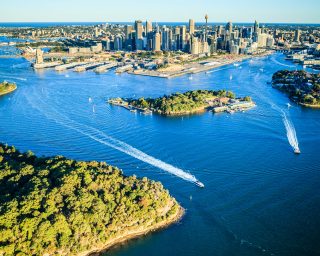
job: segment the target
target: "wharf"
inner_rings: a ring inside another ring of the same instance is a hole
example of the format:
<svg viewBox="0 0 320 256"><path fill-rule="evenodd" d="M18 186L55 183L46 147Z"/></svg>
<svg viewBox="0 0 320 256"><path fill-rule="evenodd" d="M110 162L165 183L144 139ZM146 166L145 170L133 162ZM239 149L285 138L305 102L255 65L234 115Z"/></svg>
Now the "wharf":
<svg viewBox="0 0 320 256"><path fill-rule="evenodd" d="M84 65L75 67L74 71L77 72L83 72L88 70L93 69L102 65L104 65L104 62L93 62L95 63L91 63Z"/></svg>
<svg viewBox="0 0 320 256"><path fill-rule="evenodd" d="M75 68L75 67L88 64L88 62L72 62L74 63L65 64L57 66L55 68L56 71L63 71L69 69Z"/></svg>

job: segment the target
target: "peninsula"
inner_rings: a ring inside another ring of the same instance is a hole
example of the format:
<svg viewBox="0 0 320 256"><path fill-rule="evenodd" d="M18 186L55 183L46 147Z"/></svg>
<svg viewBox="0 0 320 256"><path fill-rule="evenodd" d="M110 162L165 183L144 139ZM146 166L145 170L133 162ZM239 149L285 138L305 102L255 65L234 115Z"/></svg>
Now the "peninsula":
<svg viewBox="0 0 320 256"><path fill-rule="evenodd" d="M5 81L1 83L0 84L0 96L3 95L10 93L17 89L17 87L15 83L10 83Z"/></svg>
<svg viewBox="0 0 320 256"><path fill-rule="evenodd" d="M250 97L247 96L243 98L237 98L233 92L224 90L215 91L213 90L195 90L193 91L188 91L184 93L176 93L166 96L155 98L124 99L120 98L111 99L107 102L114 105L121 106L133 112L140 111L145 114L149 114L154 113L166 116L171 116L186 115L203 112L207 110L212 110L215 112L222 112L224 111L231 112L248 109L255 106Z"/></svg>
<svg viewBox="0 0 320 256"><path fill-rule="evenodd" d="M120 170L103 162L93 162L76 161L60 156L45 158L38 158L30 151L22 154L12 146L0 144L0 185L1 189L0 206L0 255L87 255L105 250L115 244L166 226L180 219L184 213L183 209L162 185L161 183L152 181L146 178L141 179L134 176L124 176Z"/></svg>
<svg viewBox="0 0 320 256"><path fill-rule="evenodd" d="M272 83L273 87L282 91L288 94L289 98L293 101L305 107L320 108L320 74L315 74L304 71L294 71L282 70L275 73L272 78Z"/></svg>

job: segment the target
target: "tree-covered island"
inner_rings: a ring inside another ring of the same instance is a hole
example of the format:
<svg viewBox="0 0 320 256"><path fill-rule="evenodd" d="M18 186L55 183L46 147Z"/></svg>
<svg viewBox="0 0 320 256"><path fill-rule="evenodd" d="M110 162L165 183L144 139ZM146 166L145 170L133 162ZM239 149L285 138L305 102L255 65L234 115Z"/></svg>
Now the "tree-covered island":
<svg viewBox="0 0 320 256"><path fill-rule="evenodd" d="M17 87L15 83L10 83L6 81L2 81L4 82L0 83L0 96L3 95L7 94L14 91L14 89L15 91Z"/></svg>
<svg viewBox="0 0 320 256"><path fill-rule="evenodd" d="M88 162L71 160L60 156L45 158L38 158L31 152L21 153L12 146L0 144L0 255L47 255L86 255L103 250L115 244L170 224L180 219L184 210L161 184L144 178L140 179L133 176L124 176L120 170L103 162Z"/></svg>
<svg viewBox="0 0 320 256"><path fill-rule="evenodd" d="M220 90L216 91L212 90L195 90L193 91L188 91L184 93L175 93L170 95L156 98L123 99L119 98L111 99L107 102L111 104L121 106L133 111L139 110L145 113L155 113L166 116L185 115L201 112L212 109L215 112L230 111L243 110L254 106L254 104L249 96L242 98L237 98L233 92L224 90Z"/></svg>
<svg viewBox="0 0 320 256"><path fill-rule="evenodd" d="M315 74L307 72L302 70L298 71L281 70L275 73L272 78L272 83L273 87L278 89L288 94L289 98L295 102L301 105L308 107L320 108L320 74Z"/></svg>

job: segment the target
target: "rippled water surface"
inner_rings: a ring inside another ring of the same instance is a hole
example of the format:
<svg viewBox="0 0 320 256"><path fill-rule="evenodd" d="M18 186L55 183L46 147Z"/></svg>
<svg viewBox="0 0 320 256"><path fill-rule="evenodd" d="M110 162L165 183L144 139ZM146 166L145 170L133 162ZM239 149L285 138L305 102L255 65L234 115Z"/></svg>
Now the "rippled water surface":
<svg viewBox="0 0 320 256"><path fill-rule="evenodd" d="M273 89L267 83L275 71L285 68L292 69L299 68L284 60L280 53L271 56L244 62L238 67L230 65L206 74L204 73L172 79L149 78L125 74L116 76L113 71L99 75L91 71L79 74L72 71L58 73L53 70L34 72L26 61L20 58L0 58L0 80L15 81L19 90L0 98L0 141L12 144L22 150L30 149L39 155L52 155L61 154L75 159L104 161L122 168L125 174L149 177L162 182L186 209L186 214L180 223L172 226L165 230L129 242L111 250L108 255L260 255L320 255L320 195L319 191L320 175L320 111L302 108L294 104L289 110L286 105L289 101L286 96ZM109 106L105 101L110 97L153 97L196 89L230 89L240 96L250 95L258 106L246 113L224 114L207 114L184 117L166 118L154 115L150 116L139 115L118 107ZM294 155L287 138L286 128L283 119L283 112L295 128L302 155ZM167 165L180 169L194 176L206 185L202 190L193 184L169 173Z"/></svg>

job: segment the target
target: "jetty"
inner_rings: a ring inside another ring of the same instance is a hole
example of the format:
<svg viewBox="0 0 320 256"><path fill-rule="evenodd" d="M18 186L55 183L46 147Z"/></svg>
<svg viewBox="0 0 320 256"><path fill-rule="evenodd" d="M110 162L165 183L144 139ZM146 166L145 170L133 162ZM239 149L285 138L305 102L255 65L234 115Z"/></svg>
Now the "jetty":
<svg viewBox="0 0 320 256"><path fill-rule="evenodd" d="M74 67L85 65L89 63L87 62L72 62L74 63L70 63L57 66L55 68L56 71L63 71L69 69L76 68Z"/></svg>
<svg viewBox="0 0 320 256"><path fill-rule="evenodd" d="M108 71L110 69L118 66L118 63L116 62L111 62L109 63L108 63L104 65L98 67L93 70L97 73L100 73Z"/></svg>
<svg viewBox="0 0 320 256"><path fill-rule="evenodd" d="M60 65L63 63L60 61L55 61L53 62L49 62L37 63L33 63L32 65L34 69L39 69L52 68Z"/></svg>
<svg viewBox="0 0 320 256"><path fill-rule="evenodd" d="M88 64L75 67L74 71L77 72L83 72L88 70L93 69L97 67L106 64L103 62L93 62L95 63L90 63Z"/></svg>
<svg viewBox="0 0 320 256"><path fill-rule="evenodd" d="M132 70L133 69L133 65L132 64L128 64L130 65L127 65L117 68L115 72L117 73L121 73Z"/></svg>

